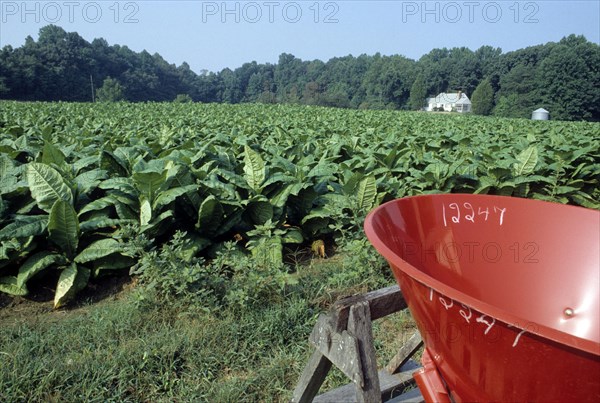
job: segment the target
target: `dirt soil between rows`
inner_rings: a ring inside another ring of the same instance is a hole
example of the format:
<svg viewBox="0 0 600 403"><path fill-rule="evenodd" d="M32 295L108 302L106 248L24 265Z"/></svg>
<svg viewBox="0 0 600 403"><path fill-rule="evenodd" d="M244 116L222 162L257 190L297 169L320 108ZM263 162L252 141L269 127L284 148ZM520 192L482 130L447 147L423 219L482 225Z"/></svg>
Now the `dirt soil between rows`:
<svg viewBox="0 0 600 403"><path fill-rule="evenodd" d="M78 294L76 298L64 307L57 310L53 310L53 304L54 290L46 287L32 287L28 296L24 297L15 297L0 293L0 322L8 320L47 314L54 312L63 312L74 311L80 308L106 300L118 299L134 286L134 280L128 275L122 275L118 276L109 276L95 280L89 283L87 287Z"/></svg>

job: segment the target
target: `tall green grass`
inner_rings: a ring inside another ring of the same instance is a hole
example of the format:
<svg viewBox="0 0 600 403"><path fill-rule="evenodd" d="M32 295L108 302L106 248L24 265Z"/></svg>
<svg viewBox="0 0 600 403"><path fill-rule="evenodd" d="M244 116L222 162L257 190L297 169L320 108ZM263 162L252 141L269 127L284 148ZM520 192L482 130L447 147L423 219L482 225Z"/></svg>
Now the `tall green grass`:
<svg viewBox="0 0 600 403"><path fill-rule="evenodd" d="M123 293L109 301L83 305L71 310L24 315L18 307L34 304L30 302L3 309L0 321L0 402L33 401L56 402L130 402L195 401L218 402L242 401L281 402L289 400L298 377L311 351L307 339L319 313L326 311L329 305L338 298L392 282L390 277L380 276L380 267L374 267L370 277L341 282L341 272L350 271L347 260L339 257L328 261L315 261L298 269L298 283L283 290L280 296L263 305L255 304L246 308L232 307L210 310L193 303L151 306L138 303L135 297L138 290ZM409 319L406 314L399 314L396 318L386 319L376 325L377 347L383 360L389 358L397 347L398 333ZM324 390L348 382L340 372L334 372L327 380Z"/></svg>

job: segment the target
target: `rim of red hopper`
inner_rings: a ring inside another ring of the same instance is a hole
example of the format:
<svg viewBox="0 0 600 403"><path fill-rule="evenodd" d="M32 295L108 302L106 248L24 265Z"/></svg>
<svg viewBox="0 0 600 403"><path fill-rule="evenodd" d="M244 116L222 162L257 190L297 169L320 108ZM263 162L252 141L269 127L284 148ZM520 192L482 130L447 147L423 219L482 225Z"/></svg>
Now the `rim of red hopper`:
<svg viewBox="0 0 600 403"><path fill-rule="evenodd" d="M400 258L396 252L389 248L376 233L373 226L373 221L378 211L385 209L386 205L418 198L450 198L458 196L467 197L472 196L477 199L492 198L517 199L534 207L539 204L558 206L565 209L579 209L597 212L600 232L600 211L582 207L531 199L492 195L479 195L460 193L434 194L411 196L396 199L385 203L372 210L365 219L364 228L368 240L390 265L394 265L413 279L419 282L441 294L494 318L508 324L523 323L533 323L534 319L521 317L496 306L473 297L446 284L426 274ZM529 332L550 340L596 355L600 357L600 342L583 338L561 331L539 323L535 322L538 330L534 332L528 329Z"/></svg>

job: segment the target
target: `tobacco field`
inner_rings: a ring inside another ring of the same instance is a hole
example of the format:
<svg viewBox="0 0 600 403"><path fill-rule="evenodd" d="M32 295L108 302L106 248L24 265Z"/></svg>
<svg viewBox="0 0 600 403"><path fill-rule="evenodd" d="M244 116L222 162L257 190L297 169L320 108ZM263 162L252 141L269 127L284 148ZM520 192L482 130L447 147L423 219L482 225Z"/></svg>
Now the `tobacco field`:
<svg viewBox="0 0 600 403"><path fill-rule="evenodd" d="M301 106L244 104L236 105L153 103L76 104L0 102L0 292L25 297L30 282L49 281L55 290L54 307L63 306L96 277L135 268L141 253L177 241L183 261L201 258L208 262L224 253L245 255L259 266L287 272L285 255L292 248L313 249L317 254L351 239L363 239L362 224L367 213L379 204L403 196L443 192L484 193L539 199L600 209L600 123L544 121L390 111L363 111Z"/></svg>

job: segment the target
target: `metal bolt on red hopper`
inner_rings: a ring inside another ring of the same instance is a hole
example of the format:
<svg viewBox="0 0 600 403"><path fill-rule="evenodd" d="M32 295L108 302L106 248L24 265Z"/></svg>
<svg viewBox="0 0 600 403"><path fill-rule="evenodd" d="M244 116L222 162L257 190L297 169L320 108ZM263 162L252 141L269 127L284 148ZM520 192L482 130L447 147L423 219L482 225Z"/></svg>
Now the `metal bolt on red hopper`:
<svg viewBox="0 0 600 403"><path fill-rule="evenodd" d="M425 342L422 368L414 376L426 401L515 401L600 402L600 211L540 201L488 195L445 194L409 197L386 203L370 213L365 222L365 231L370 242L388 261Z"/></svg>

